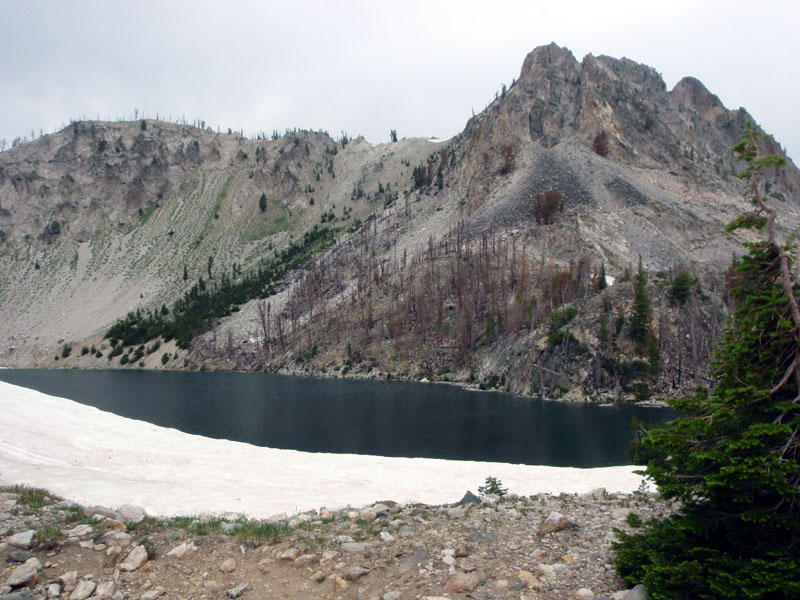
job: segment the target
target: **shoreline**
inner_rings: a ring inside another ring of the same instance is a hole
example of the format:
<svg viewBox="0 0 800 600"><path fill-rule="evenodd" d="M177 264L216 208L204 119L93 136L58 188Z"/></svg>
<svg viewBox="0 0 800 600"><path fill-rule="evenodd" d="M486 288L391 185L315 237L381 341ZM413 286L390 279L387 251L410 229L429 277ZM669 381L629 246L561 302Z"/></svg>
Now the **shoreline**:
<svg viewBox="0 0 800 600"><path fill-rule="evenodd" d="M632 466L583 469L469 461L313 453L257 447L242 443L205 438L106 413L72 401L0 382L0 411L5 415L0 425L0 484L22 484L45 488L78 504L116 506L130 502L144 507L151 515L170 516L207 513L236 513L264 519L279 513L292 514L321 507L363 506L382 499L430 504L444 504L457 501L468 490L476 490L488 476L499 478L513 494L530 495L541 493L585 493L602 486L612 492L633 492L644 482Z"/></svg>

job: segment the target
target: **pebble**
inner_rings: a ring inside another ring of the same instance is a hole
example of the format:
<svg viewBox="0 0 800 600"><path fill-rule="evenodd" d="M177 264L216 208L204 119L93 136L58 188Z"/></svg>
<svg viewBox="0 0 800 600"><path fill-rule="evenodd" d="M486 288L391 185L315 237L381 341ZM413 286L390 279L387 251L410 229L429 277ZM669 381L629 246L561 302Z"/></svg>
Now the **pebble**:
<svg viewBox="0 0 800 600"><path fill-rule="evenodd" d="M10 544L12 536L0 534L0 551L6 552L5 580L17 566L28 567L37 578L31 585L37 600L155 600L160 597L194 597L212 600L237 589L229 574L261 570L258 593L252 597L357 597L367 600L397 600L470 596L473 600L555 598L582 600L607 598L641 600L637 590L623 590L613 568L613 528L632 530L624 518L632 512L645 521L657 514L669 514L670 506L647 496L596 492L582 495L507 497L495 501L444 506L405 506L385 500L360 509L299 513L292 518L300 528L287 534L282 542L255 547L217 533L197 537L190 528L147 531L159 551L155 559L148 561L146 549L133 541L137 538L108 521L109 530L93 541L99 527L81 523L64 529L63 541L50 555L62 577L45 576L39 554ZM0 505L0 530L28 533L33 544L33 532L57 522L62 510L14 515ZM107 546L96 562L98 571L73 571L71 565L83 564L101 546ZM0 595L14 590L10 585L0 585ZM212 574L226 573L217 583ZM242 518L233 514L222 518Z"/></svg>
<svg viewBox="0 0 800 600"><path fill-rule="evenodd" d="M228 590L227 590L226 594L229 598L234 599L239 598L245 591L251 587L251 583L247 582Z"/></svg>
<svg viewBox="0 0 800 600"><path fill-rule="evenodd" d="M221 563L219 567L219 570L224 573L232 573L236 569L237 565L236 560L232 558L228 558Z"/></svg>

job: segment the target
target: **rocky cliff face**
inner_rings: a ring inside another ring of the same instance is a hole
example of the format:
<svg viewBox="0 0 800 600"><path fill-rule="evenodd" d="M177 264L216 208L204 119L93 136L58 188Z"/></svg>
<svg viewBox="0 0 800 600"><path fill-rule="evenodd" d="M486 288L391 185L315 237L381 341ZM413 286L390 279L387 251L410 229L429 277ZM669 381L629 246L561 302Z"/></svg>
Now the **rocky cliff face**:
<svg viewBox="0 0 800 600"><path fill-rule="evenodd" d="M724 273L741 244L723 228L745 205L731 149L749 116L744 109L729 110L695 78L685 78L669 91L655 69L624 59L588 55L579 63L569 51L552 44L527 55L519 78L450 141L407 140L373 147L362 140L334 140L324 133L292 132L274 140L253 140L166 123L82 123L0 155L0 275L3 279L2 361L13 364L43 363L64 342L101 344L101 333L128 310L168 305L200 278L248 270L320 221L338 228L338 244L291 277L278 295L267 299L273 320L265 324L255 299L197 339L184 363L333 373L383 373L500 383L514 391L582 396L631 391L647 358L625 338L624 316L630 311L632 273L639 258L650 275L651 327L662 355L659 375L648 375L650 384L665 391L700 383L724 313ZM794 229L800 215L800 173L792 163L770 176L770 194L779 201L784 233ZM670 303L666 295L677 274L685 269L695 280L690 305ZM552 310L576 310L565 330L553 329ZM600 265L620 284L602 292L598 285ZM600 340L600 322L605 320L614 340ZM79 357L67 359L78 365L109 364ZM160 367L155 357L141 359L146 366Z"/></svg>

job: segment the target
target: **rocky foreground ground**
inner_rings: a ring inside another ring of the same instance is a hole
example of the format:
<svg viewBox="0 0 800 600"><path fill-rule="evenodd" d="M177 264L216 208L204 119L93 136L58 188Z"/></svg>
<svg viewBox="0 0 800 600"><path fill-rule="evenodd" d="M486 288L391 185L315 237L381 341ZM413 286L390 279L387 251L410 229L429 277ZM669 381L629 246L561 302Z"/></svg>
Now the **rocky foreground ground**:
<svg viewBox="0 0 800 600"><path fill-rule="evenodd" d="M480 599L633 599L643 597L643 588L626 589L612 567L614 528L629 530L652 517L668 513L670 506L647 493L609 494L600 489L586 495L485 496L482 500L468 493L459 504L438 506L404 505L387 500L359 510L329 511L325 508L289 517L278 515L269 521L254 522L237 515L205 516L164 520L149 518L138 507L80 507L39 490L7 487L0 495L0 599L125 600L259 598L313 598L383 600L463 598Z"/></svg>

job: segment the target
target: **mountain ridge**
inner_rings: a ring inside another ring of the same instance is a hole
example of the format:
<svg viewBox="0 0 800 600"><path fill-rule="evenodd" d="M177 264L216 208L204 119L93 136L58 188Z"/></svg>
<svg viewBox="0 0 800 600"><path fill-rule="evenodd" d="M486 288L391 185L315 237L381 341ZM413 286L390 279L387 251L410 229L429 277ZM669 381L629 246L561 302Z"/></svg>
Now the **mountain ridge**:
<svg viewBox="0 0 800 600"><path fill-rule="evenodd" d="M459 133L438 144L427 140L404 140L375 146L321 132L290 132L269 141L157 122L76 123L58 133L0 154L0 273L5 285L0 360L11 365L54 365L60 343L106 345L105 358L63 357L78 366L116 365L107 361L108 348L101 335L128 311L169 305L205 275L205 284L227 272L235 279L298 239L314 224L338 228L338 243L290 276L269 303L272 315L287 309L284 319L295 341L269 339L279 321L265 330L256 299L214 322L210 332L198 337L182 363L164 363L171 367L267 368L281 371L504 381L505 390L599 398L598 393L620 395L619 377L581 363L634 362L636 354L621 330L614 351L601 351L597 331L613 296L612 314L629 311L633 266L639 256L650 273L664 274L650 286L654 304L652 322L665 362L650 384L654 389L669 390L677 363L690 354L694 364L692 383L699 383L724 314L724 272L740 240L724 232L724 225L745 207L731 148L750 115L743 108L731 112L701 82L688 76L668 90L656 70L627 59L588 55L579 63L569 51L554 44L534 49L524 60L520 76ZM694 319L701 321L706 349L689 351L678 340L680 309L669 305L665 290L682 269L690 271L711 301L697 297ZM769 175L785 223L797 222L800 173L789 159L787 168ZM581 351L552 347L547 315L563 306L581 313L569 328ZM332 316L363 312L363 337L343 336ZM546 191L559 191L560 204L551 223L542 221L533 210ZM600 294L596 277L601 264L620 284ZM560 276L570 290L553 300L553 282ZM147 367L161 368L156 357L139 356ZM479 272L483 280L461 274L460 268ZM436 300L426 301L422 279Z"/></svg>

